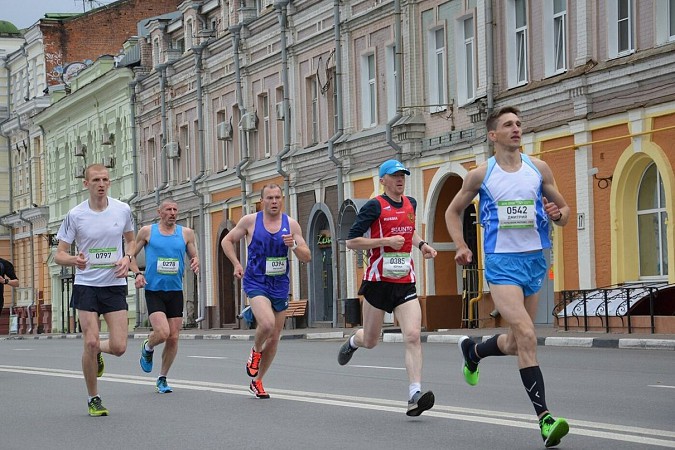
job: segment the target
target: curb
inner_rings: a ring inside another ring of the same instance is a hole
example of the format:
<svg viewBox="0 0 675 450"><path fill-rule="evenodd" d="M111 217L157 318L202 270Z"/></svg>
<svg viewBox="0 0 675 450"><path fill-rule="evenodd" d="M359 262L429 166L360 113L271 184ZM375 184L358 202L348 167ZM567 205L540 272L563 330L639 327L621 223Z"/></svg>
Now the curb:
<svg viewBox="0 0 675 450"><path fill-rule="evenodd" d="M589 348L636 349L675 351L675 339L616 338L592 337L571 337L537 337L538 346ZM253 334L208 334L180 333L179 340L216 340L253 341L255 337ZM342 331L333 331L331 332L316 332L297 334L286 334L281 336L281 340L342 340L349 334ZM0 341L7 340L31 340L82 339L81 334L60 334L56 335L13 335L0 337ZM463 335L439 334L421 335L421 343L437 343L456 344ZM382 332L382 342L389 343L403 343L403 337L402 333ZM128 339L146 339L150 333L128 333ZM481 342L493 335L469 335L474 341ZM101 338L106 338L108 333L101 333Z"/></svg>

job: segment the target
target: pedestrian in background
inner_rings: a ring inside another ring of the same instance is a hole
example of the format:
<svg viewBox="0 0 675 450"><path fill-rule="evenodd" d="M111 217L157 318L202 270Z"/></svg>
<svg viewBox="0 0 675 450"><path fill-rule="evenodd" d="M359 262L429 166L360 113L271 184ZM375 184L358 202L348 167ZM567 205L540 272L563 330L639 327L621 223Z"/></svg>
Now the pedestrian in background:
<svg viewBox="0 0 675 450"><path fill-rule="evenodd" d="M136 289L145 288L145 298L152 331L142 344L140 360L141 369L148 374L152 371L154 350L156 346L164 343L161 368L156 383L156 391L160 394L174 392L165 379L177 354L179 333L182 326L184 301L183 292L184 254L188 255L191 271L196 274L200 271L195 240L195 235L193 229L176 224L179 206L173 199L165 199L160 204L158 210L160 222L142 227L137 234L135 256L144 248L146 265L145 274L139 270L136 259L132 260L131 268L134 272Z"/></svg>
<svg viewBox="0 0 675 450"><path fill-rule="evenodd" d="M57 233L58 245L55 257L56 264L76 267L74 283L70 306L77 309L84 345L82 360L82 369L88 393L88 410L90 416L106 416L110 413L103 405L97 389L97 378L103 375L105 365L101 352L121 357L126 351L128 329L127 278L131 261L135 252L134 223L129 206L107 195L111 183L107 168L100 164L92 164L85 169L84 187L89 191L89 198L76 206L68 212ZM103 316L109 330L109 339L101 341L99 334L99 315ZM75 256L69 253L73 243L77 247Z"/></svg>
<svg viewBox="0 0 675 450"><path fill-rule="evenodd" d="M279 340L284 325L290 290L289 265L289 251L293 252L301 262L306 263L311 260L310 250L303 237L301 228L297 221L282 212L283 201L281 187L275 184L270 184L263 187L261 193L262 211L246 215L240 219L236 226L222 239L221 244L224 253L234 266L234 276L243 280L242 287L249 300L256 323L255 339L246 366L247 374L253 378L248 389L258 398L266 399L270 396L264 389L262 381L276 354ZM247 264L245 272L236 254L235 243L246 237L248 253Z"/></svg>
<svg viewBox="0 0 675 450"><path fill-rule="evenodd" d="M416 199L404 195L406 178L410 173L401 162L392 159L382 163L379 169L380 182L384 188L384 193L368 201L360 210L354 223L350 229L346 243L347 248L355 250L368 250L368 263L359 292L365 299L363 306L363 327L355 332L341 347L338 354L338 364L343 365L348 363L357 349L361 347L372 349L379 343L385 312L394 314L401 328L405 344L405 362L409 383L407 416L417 416L433 407L435 399L432 391L423 392L421 385L423 358L421 344L421 310L416 291L417 279L411 254L414 246L419 249L425 259L435 258L437 251L420 238L415 229Z"/></svg>
<svg viewBox="0 0 675 450"><path fill-rule="evenodd" d="M462 265L472 263L473 254L464 240L462 218L465 208L479 194L479 216L484 230L485 276L490 286L491 296L500 315L509 325L509 333L496 335L479 344L465 336L459 340L463 361L462 371L467 383L474 387L479 381L478 362L489 356L517 355L521 379L538 417L542 437L546 447L557 446L570 429L564 418L554 419L549 412L546 402L543 376L536 357L537 339L533 320L536 314L541 286L548 269L542 249L550 248L549 223L564 226L569 219L570 210L556 186L551 169L545 162L520 153L522 129L519 109L512 107L505 107L491 114L487 120L488 139L494 144L494 156L468 173L461 188L446 210L445 217L450 236L457 247L455 261Z"/></svg>

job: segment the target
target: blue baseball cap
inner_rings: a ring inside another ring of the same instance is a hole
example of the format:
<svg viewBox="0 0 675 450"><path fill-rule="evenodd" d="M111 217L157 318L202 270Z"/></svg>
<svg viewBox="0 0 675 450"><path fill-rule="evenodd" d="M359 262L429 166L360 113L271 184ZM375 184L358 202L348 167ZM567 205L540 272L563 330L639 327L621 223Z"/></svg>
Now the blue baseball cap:
<svg viewBox="0 0 675 450"><path fill-rule="evenodd" d="M381 164L379 168L379 176L381 179L384 175L388 174L390 175L401 171L405 173L406 175L410 175L410 171L404 167L402 163L394 159L390 159Z"/></svg>

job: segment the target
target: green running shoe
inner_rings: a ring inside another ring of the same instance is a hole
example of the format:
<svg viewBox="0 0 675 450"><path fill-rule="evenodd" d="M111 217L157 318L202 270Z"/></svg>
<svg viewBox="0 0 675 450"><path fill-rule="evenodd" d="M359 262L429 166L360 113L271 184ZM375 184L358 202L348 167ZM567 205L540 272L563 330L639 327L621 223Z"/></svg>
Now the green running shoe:
<svg viewBox="0 0 675 450"><path fill-rule="evenodd" d="M459 339L458 344L463 359L462 370L466 383L472 386L477 385L479 380L479 370L477 364L470 360L469 353L470 348L476 344L469 336L464 336ZM471 370L472 366L475 370Z"/></svg>
<svg viewBox="0 0 675 450"><path fill-rule="evenodd" d="M88 410L89 416L95 417L102 416L108 416L109 412L102 404L101 398L99 396L95 396L89 401L88 406Z"/></svg>
<svg viewBox="0 0 675 450"><path fill-rule="evenodd" d="M546 448L557 446L563 437L569 433L569 426L566 420L562 418L554 419L550 414L546 414L539 422L540 426L542 439L544 440L544 444Z"/></svg>
<svg viewBox="0 0 675 450"><path fill-rule="evenodd" d="M101 377L102 376L104 372L105 366L104 360L101 352L100 351L97 355L97 377Z"/></svg>

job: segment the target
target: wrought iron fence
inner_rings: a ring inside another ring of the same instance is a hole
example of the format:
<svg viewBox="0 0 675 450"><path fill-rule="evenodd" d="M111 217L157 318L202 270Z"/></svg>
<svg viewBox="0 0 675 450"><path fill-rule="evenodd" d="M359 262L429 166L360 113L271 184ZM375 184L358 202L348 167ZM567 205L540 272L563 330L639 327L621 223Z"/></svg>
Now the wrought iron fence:
<svg viewBox="0 0 675 450"><path fill-rule="evenodd" d="M669 285L664 282L645 282L643 283L631 283L612 285L595 289L575 290L568 290L562 291L562 299L553 309L553 316L557 318L562 317L565 331L569 330L569 319L577 319L577 325L582 318L585 332L589 330L589 318L598 316L604 324L605 332L610 333L610 317L620 317L622 324L626 326L629 334L634 330L631 318L634 313L630 309L643 299L647 298L651 333L655 333L655 308L657 299L664 290L675 290L675 285Z"/></svg>

